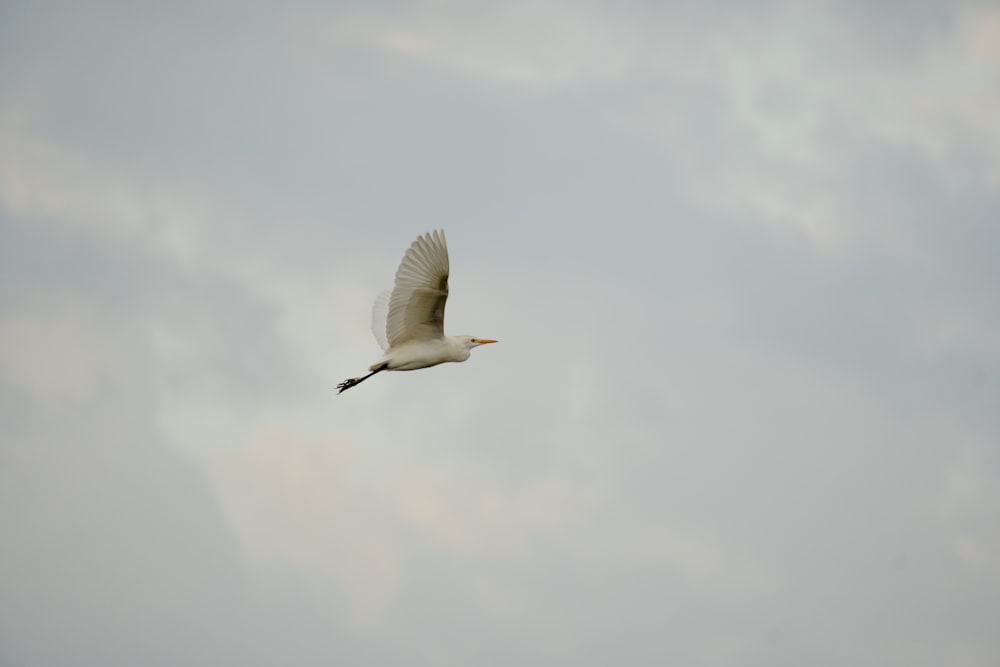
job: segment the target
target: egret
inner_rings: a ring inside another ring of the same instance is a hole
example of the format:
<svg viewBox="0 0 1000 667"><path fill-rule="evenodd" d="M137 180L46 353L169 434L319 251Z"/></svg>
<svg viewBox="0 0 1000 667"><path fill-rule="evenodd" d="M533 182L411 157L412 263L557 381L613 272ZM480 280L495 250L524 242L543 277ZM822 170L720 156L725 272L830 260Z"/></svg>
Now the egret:
<svg viewBox="0 0 1000 667"><path fill-rule="evenodd" d="M462 362L468 360L472 348L499 341L468 336L445 336L443 328L445 306L448 295L449 257L443 231L434 231L418 237L407 250L396 272L393 291L380 294L373 307L372 330L384 353L382 359L369 367L370 373L361 377L348 379L337 385L339 394L382 371L409 371L430 367L447 362Z"/></svg>

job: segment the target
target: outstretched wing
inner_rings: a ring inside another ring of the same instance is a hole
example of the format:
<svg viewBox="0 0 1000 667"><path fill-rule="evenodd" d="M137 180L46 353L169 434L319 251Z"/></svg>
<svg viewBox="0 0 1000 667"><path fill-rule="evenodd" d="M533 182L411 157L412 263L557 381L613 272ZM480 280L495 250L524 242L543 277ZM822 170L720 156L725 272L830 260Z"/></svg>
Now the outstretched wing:
<svg viewBox="0 0 1000 667"><path fill-rule="evenodd" d="M445 306L448 294L449 261L444 233L439 230L418 237L407 251L396 273L394 288L390 296L386 330L389 346L394 347L406 342L437 339L444 336L443 323Z"/></svg>
<svg viewBox="0 0 1000 667"><path fill-rule="evenodd" d="M373 304L372 313L372 320L371 324L372 332L383 351L387 351L389 347L387 336L387 318L391 293L387 290L380 293Z"/></svg>

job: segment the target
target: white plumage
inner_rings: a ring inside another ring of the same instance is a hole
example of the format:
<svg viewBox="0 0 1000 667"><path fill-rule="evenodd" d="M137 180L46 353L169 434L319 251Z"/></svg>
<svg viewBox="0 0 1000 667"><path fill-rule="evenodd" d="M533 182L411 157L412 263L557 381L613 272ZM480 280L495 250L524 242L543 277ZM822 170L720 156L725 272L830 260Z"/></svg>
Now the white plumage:
<svg viewBox="0 0 1000 667"><path fill-rule="evenodd" d="M348 379L338 385L339 393L384 370L414 370L448 362L461 362L467 360L473 347L498 341L467 336L445 336L444 331L444 313L448 294L449 260L444 231L435 231L420 236L411 244L397 270L393 290L379 295L373 307L372 320L373 333L385 353L382 359L369 367L370 373L362 377Z"/></svg>

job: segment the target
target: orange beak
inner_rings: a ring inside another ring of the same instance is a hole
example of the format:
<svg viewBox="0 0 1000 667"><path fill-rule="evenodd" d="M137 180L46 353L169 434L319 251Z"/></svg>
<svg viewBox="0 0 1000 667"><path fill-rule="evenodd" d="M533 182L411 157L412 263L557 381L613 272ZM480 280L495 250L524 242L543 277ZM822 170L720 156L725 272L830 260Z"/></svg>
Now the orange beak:
<svg viewBox="0 0 1000 667"><path fill-rule="evenodd" d="M478 344L485 344L496 343L500 341L489 339L477 339Z"/></svg>

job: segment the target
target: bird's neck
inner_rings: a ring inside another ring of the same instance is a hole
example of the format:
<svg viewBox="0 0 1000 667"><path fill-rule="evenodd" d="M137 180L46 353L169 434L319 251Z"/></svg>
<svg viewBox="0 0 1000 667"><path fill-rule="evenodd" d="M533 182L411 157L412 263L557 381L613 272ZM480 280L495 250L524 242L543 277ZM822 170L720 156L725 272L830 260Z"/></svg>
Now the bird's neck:
<svg viewBox="0 0 1000 667"><path fill-rule="evenodd" d="M470 357L470 348L466 343L464 339L456 336L445 336L445 340L457 358L459 358L464 361Z"/></svg>

